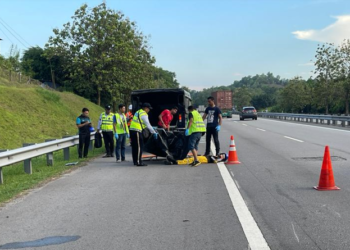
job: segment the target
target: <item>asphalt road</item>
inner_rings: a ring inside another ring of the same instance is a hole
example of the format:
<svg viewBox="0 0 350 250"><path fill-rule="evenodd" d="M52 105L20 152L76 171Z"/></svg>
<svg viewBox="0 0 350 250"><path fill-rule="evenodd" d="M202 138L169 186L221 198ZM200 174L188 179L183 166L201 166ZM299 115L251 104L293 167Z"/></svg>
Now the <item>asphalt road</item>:
<svg viewBox="0 0 350 250"><path fill-rule="evenodd" d="M130 162L117 164L114 159L106 159L98 158L87 165L50 183L11 203L0 209L0 249L153 249L250 249L247 235L241 225L246 222L237 214L217 165L213 164L203 164L197 167L163 165L161 161L153 162L146 167L134 167ZM239 159L242 163L238 165L226 165L256 223L271 249L350 249L349 230L350 213L349 154L349 130L328 128L264 119L240 121L236 115L231 119L225 119L220 133L221 151L228 152L230 141L230 135L234 135ZM312 187L317 186L320 172L325 145L329 145L331 154L336 185L340 187L341 191L316 191ZM200 150L203 154L205 144L201 143ZM130 153L126 159L130 160Z"/></svg>

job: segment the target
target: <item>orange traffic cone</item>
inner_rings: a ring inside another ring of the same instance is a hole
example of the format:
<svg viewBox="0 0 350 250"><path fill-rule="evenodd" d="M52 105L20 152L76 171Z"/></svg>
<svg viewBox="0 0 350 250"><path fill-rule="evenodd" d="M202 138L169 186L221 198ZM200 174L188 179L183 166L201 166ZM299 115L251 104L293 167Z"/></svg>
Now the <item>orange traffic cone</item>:
<svg viewBox="0 0 350 250"><path fill-rule="evenodd" d="M320 175L319 184L317 187L314 187L315 189L320 191L331 190L340 190L340 188L336 186L335 185L335 184L332 167L331 159L329 149L328 145L327 147L326 145L325 150L324 157Z"/></svg>
<svg viewBox="0 0 350 250"><path fill-rule="evenodd" d="M242 162L239 162L236 151L236 149L233 135L231 135L231 140L229 152L228 160L226 164L239 164Z"/></svg>

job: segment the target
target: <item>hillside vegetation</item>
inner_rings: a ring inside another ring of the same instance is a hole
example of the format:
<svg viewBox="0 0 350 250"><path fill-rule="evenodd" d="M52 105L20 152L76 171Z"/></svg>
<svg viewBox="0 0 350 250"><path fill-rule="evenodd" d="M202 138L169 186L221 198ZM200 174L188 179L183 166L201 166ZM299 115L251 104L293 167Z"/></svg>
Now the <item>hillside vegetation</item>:
<svg viewBox="0 0 350 250"><path fill-rule="evenodd" d="M11 149L21 147L23 143L37 143L42 142L46 139L54 138L58 139L65 135L73 135L77 134L77 129L75 125L75 118L80 115L82 107L89 108L93 126L96 128L100 113L103 112L103 108L83 98L72 93L52 91L44 89L39 86L30 86L22 85L22 87L16 87L8 85L5 81L0 81L0 109L0 149Z"/></svg>

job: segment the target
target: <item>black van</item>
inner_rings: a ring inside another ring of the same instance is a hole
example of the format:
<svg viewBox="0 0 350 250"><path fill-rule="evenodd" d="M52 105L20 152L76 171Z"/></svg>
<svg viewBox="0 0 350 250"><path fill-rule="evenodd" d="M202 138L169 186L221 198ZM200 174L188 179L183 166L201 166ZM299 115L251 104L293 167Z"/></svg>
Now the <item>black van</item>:
<svg viewBox="0 0 350 250"><path fill-rule="evenodd" d="M180 88L176 89L152 89L136 90L131 93L132 113L137 112L141 107L142 103L150 103L153 109L149 113L149 120L152 126L157 126L158 122L158 117L164 109L170 109L174 106L178 106L178 112L174 117L172 123L170 124L172 128L185 128L186 124L187 112L188 112L187 108L191 105L192 101L190 93Z"/></svg>

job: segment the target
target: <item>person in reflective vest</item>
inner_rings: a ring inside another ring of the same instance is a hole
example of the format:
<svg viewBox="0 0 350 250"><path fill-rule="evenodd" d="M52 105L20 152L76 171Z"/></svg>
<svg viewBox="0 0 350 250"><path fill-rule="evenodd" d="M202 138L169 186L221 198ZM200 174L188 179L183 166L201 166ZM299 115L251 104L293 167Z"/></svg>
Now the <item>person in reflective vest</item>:
<svg viewBox="0 0 350 250"><path fill-rule="evenodd" d="M148 114L152 108L150 104L148 103L144 103L141 107L143 108L139 110L134 114L130 127L130 132L132 151L133 162L135 166L148 166L142 162L142 150L144 142L144 139L142 134L142 130L146 128L148 128L150 132L153 136L155 140L157 139L158 135L151 125L148 118Z"/></svg>
<svg viewBox="0 0 350 250"><path fill-rule="evenodd" d="M184 135L189 136L188 143L188 149L192 152L194 159L194 160L190 165L190 166L195 167L201 164L201 163L198 159L197 153L198 151L198 145L201 138L205 133L206 131L205 125L201 116L198 112L193 106L189 106L188 108L189 114L189 121Z"/></svg>
<svg viewBox="0 0 350 250"><path fill-rule="evenodd" d="M99 120L97 129L100 133L102 131L103 138L105 143L106 155L102 157L104 158L109 157L114 157L114 146L113 125L113 118L114 114L111 111L111 106L106 104L105 108L105 112L101 113Z"/></svg>
<svg viewBox="0 0 350 250"><path fill-rule="evenodd" d="M85 108L82 109L82 113L76 120L76 124L79 130L79 141L78 152L79 158L83 158L82 157L86 158L88 154L88 151L90 143L90 137L91 121L89 117L89 109Z"/></svg>
<svg viewBox="0 0 350 250"><path fill-rule="evenodd" d="M118 107L118 111L119 112L114 115L113 120L114 133L116 141L116 148L115 152L116 156L116 162L119 163L122 161L125 161L125 152L126 138L130 137L129 133L129 129L127 125L127 119L125 113L125 109L126 109L124 104L120 104Z"/></svg>

